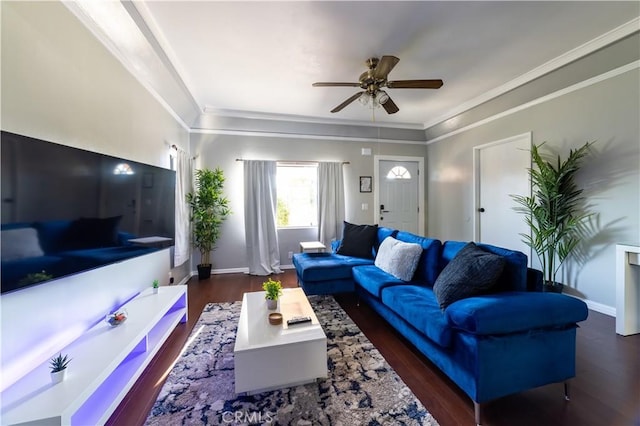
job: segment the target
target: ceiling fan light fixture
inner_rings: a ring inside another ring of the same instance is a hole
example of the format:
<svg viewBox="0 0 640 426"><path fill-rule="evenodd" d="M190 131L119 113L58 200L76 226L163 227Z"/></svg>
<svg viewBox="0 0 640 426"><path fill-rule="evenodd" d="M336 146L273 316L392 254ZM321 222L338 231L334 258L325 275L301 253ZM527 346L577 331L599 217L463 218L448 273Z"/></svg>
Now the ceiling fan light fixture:
<svg viewBox="0 0 640 426"><path fill-rule="evenodd" d="M358 99L359 102L364 106L368 106L370 102L370 94L364 91Z"/></svg>
<svg viewBox="0 0 640 426"><path fill-rule="evenodd" d="M384 105L389 99L389 98L388 94L384 91L380 90L377 94L376 96L376 100L380 105Z"/></svg>

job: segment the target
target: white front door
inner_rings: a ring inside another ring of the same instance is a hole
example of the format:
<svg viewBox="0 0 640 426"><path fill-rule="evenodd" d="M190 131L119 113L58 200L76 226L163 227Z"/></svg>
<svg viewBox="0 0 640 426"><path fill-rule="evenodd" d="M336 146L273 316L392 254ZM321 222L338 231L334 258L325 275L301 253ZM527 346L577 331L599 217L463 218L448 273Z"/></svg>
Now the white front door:
<svg viewBox="0 0 640 426"><path fill-rule="evenodd" d="M377 207L378 211L378 224L389 228L401 230L417 234L419 233L419 183L420 175L417 161L400 161L384 160L379 162L378 188L379 200Z"/></svg>
<svg viewBox="0 0 640 426"><path fill-rule="evenodd" d="M521 233L529 234L529 230L522 215L514 210L516 204L512 197L513 194L524 195L530 194L530 184L527 170L531 165L530 157L531 139L532 134L528 133L476 147L474 151L476 170L475 176L476 182L476 216L475 239L480 242L520 251L526 254L531 261L531 250L522 240Z"/></svg>

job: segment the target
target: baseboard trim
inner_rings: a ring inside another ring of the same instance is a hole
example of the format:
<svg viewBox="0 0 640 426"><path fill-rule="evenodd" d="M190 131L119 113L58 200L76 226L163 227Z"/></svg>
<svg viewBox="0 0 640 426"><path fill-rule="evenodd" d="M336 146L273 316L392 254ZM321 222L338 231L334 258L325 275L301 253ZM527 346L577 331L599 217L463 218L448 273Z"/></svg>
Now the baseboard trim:
<svg viewBox="0 0 640 426"><path fill-rule="evenodd" d="M616 317L616 308L611 306L606 305L596 302L588 300L583 299L583 300L587 305L589 309L598 312L612 317Z"/></svg>
<svg viewBox="0 0 640 426"><path fill-rule="evenodd" d="M227 274L240 273L249 274L249 267L243 267L241 268L231 268L213 269L211 272L212 275L223 274ZM286 270L293 269L295 268L293 264L287 265L281 265L279 269ZM194 271L192 270L189 277L185 278L184 282L186 282L189 278L193 276L197 276L198 274L197 270Z"/></svg>

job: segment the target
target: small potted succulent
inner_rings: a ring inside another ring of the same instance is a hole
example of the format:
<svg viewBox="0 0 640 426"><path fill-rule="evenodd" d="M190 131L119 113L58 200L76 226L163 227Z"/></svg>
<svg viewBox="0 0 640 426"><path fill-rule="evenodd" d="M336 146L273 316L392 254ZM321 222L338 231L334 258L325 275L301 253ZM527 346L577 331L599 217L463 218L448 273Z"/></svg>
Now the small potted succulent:
<svg viewBox="0 0 640 426"><path fill-rule="evenodd" d="M61 352L58 356L51 358L50 363L50 372L52 383L56 384L62 382L65 378L67 366L71 360L67 355L62 356Z"/></svg>
<svg viewBox="0 0 640 426"><path fill-rule="evenodd" d="M153 292L154 294L158 294L159 290L159 282L156 278L153 282Z"/></svg>
<svg viewBox="0 0 640 426"><path fill-rule="evenodd" d="M280 281L275 281L269 277L268 281L263 282L263 289L266 293L265 294L265 298L267 301L267 306L269 310L275 310L277 307L277 302L278 298L282 295L282 286Z"/></svg>

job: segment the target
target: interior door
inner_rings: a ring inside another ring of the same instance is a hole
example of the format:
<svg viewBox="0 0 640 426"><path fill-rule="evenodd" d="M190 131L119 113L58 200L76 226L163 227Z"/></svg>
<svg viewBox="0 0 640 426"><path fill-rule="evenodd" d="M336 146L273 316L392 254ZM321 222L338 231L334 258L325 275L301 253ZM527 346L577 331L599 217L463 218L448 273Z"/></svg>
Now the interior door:
<svg viewBox="0 0 640 426"><path fill-rule="evenodd" d="M527 255L531 262L531 250L522 240L521 233L530 233L523 215L513 210L516 205L511 194L526 195L530 194L530 186L527 169L531 166L530 157L531 135L529 133L478 147L475 153L476 159L476 168L477 190L476 241L521 251Z"/></svg>
<svg viewBox="0 0 640 426"><path fill-rule="evenodd" d="M419 180L418 163L413 161L402 161L380 160L379 165L378 191L379 195L379 225L418 234L419 230L418 221L419 221L418 184Z"/></svg>

